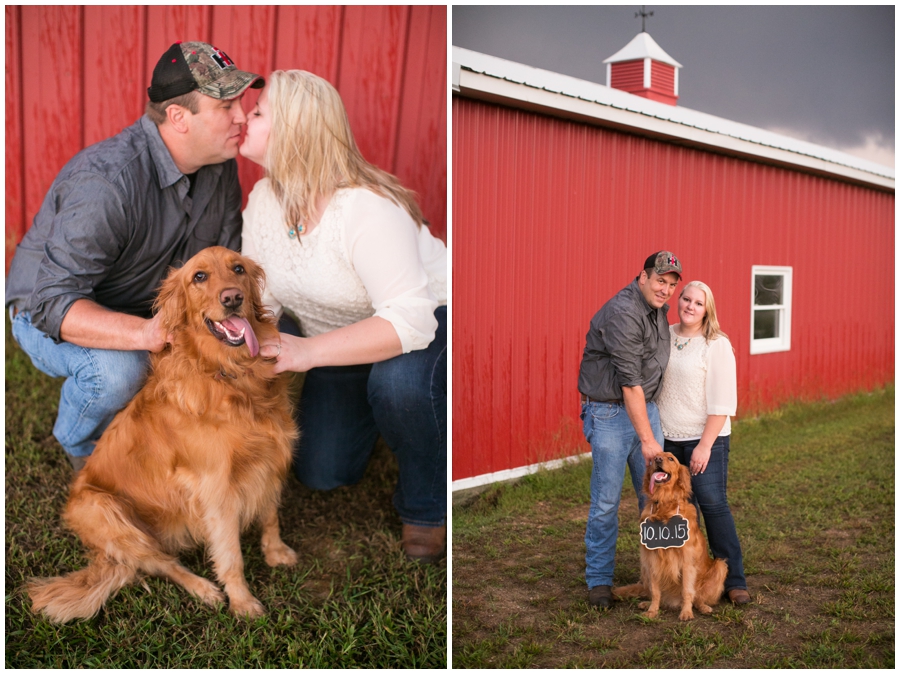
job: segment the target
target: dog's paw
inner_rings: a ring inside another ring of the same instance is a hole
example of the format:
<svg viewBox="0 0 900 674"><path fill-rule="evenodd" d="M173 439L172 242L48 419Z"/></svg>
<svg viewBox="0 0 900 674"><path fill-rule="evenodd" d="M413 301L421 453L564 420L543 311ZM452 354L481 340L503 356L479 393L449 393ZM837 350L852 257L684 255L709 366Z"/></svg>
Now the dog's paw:
<svg viewBox="0 0 900 674"><path fill-rule="evenodd" d="M231 599L229 610L234 616L242 618L255 618L265 615L265 610L261 602L251 596L248 600L239 600Z"/></svg>
<svg viewBox="0 0 900 674"><path fill-rule="evenodd" d="M648 618L653 619L657 618L658 614L658 610L654 610L650 609L652 610L648 610L642 614L643 616Z"/></svg>
<svg viewBox="0 0 900 674"><path fill-rule="evenodd" d="M703 604L695 606L700 613L705 614L710 614L714 611L709 605Z"/></svg>
<svg viewBox="0 0 900 674"><path fill-rule="evenodd" d="M694 619L693 611L689 608L682 610L679 616L679 620L684 621L689 621Z"/></svg>
<svg viewBox="0 0 900 674"><path fill-rule="evenodd" d="M264 553L265 561L269 566L274 567L279 565L292 566L296 564L298 560L297 553L285 544L281 543L280 545L275 545L264 547Z"/></svg>
<svg viewBox="0 0 900 674"><path fill-rule="evenodd" d="M638 609L642 610L646 609L650 606L650 602L648 601L645 601L638 603Z"/></svg>
<svg viewBox="0 0 900 674"><path fill-rule="evenodd" d="M189 589L192 594L204 603L214 607L222 604L225 600L225 595L217 585L205 579L198 577Z"/></svg>

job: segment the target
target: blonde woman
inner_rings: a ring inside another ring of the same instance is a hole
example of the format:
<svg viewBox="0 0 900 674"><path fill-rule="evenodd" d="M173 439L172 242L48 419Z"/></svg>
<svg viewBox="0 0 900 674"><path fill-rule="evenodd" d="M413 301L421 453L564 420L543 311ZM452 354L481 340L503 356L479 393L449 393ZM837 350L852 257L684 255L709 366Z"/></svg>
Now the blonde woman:
<svg viewBox="0 0 900 674"><path fill-rule="evenodd" d="M729 340L719 327L713 295L709 287L700 281L691 281L682 289L678 302L679 323L669 327L671 340L670 357L663 379L658 404L664 439L664 450L673 454L690 468L695 499L703 516L710 547L715 557L726 559L729 565L724 590L734 604L745 604L751 600L744 575L741 548L726 494L731 425L730 418L736 413L737 401L735 356Z"/></svg>
<svg viewBox="0 0 900 674"><path fill-rule="evenodd" d="M248 118L247 132L239 153L265 168L266 176L252 189L244 215L243 253L260 262L267 274L266 303L280 315L284 312L297 323L282 319L281 345L267 345L263 352L277 357L277 371L307 372L297 414L301 433L293 467L299 479L310 488L325 490L360 481L379 433L397 457L400 474L393 501L403 523L402 547L409 558L430 564L444 555L446 544L446 246L431 234L413 196L396 178L364 160L357 147L339 94L326 80L305 71L273 72Z"/></svg>

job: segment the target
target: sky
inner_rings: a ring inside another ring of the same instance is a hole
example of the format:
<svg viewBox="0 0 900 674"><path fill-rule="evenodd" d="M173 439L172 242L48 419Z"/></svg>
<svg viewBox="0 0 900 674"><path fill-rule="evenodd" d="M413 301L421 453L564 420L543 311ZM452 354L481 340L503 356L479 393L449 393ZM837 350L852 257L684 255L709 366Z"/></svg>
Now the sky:
<svg viewBox="0 0 900 674"><path fill-rule="evenodd" d="M893 5L867 6L704 6L645 5L647 33L680 64L678 105L852 154L887 166L894 166L894 86L895 66ZM640 6L452 6L452 45L606 85L606 68L602 61L617 52L641 31Z"/></svg>

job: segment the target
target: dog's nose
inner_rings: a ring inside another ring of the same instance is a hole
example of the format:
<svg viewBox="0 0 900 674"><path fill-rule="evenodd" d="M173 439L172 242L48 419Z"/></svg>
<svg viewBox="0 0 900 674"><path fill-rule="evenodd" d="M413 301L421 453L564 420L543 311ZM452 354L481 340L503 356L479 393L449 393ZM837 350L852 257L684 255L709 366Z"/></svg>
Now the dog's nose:
<svg viewBox="0 0 900 674"><path fill-rule="evenodd" d="M220 296L220 301L222 305L230 309L236 309L240 307L244 299L242 292L236 288L231 288L223 290Z"/></svg>

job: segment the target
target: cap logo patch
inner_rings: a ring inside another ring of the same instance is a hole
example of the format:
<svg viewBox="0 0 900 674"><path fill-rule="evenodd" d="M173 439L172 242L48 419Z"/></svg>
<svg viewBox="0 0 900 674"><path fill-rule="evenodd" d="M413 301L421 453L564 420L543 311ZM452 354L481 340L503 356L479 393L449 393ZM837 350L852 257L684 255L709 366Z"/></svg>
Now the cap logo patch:
<svg viewBox="0 0 900 674"><path fill-rule="evenodd" d="M234 66L234 62L223 52L221 50L215 49L211 55L212 58L221 69L224 69L230 66Z"/></svg>

